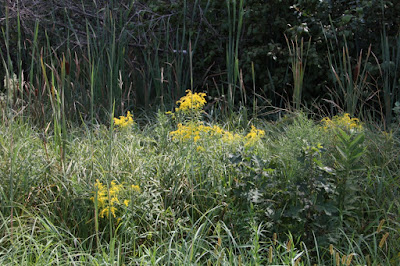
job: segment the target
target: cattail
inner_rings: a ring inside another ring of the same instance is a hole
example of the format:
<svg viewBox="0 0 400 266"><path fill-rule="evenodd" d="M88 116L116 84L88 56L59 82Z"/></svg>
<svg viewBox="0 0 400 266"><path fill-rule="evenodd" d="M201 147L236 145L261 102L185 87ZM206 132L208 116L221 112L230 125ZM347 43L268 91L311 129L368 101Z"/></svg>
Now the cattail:
<svg viewBox="0 0 400 266"><path fill-rule="evenodd" d="M291 240L289 240L286 246L287 251L290 251L291 250L291 246L292 244Z"/></svg>
<svg viewBox="0 0 400 266"><path fill-rule="evenodd" d="M334 253L333 245L331 244L330 243L329 250L330 254L333 255Z"/></svg>
<svg viewBox="0 0 400 266"><path fill-rule="evenodd" d="M70 73L70 65L68 61L65 61L65 69L66 75L69 75Z"/></svg>
<svg viewBox="0 0 400 266"><path fill-rule="evenodd" d="M360 69L359 65L356 65L353 70L353 82L356 82L358 78L360 73Z"/></svg>
<svg viewBox="0 0 400 266"><path fill-rule="evenodd" d="M381 230L385 221L385 219L382 219L379 224L376 232L379 233Z"/></svg>
<svg viewBox="0 0 400 266"><path fill-rule="evenodd" d="M348 254L346 265L349 266L350 265L352 261L353 253L349 255Z"/></svg>
<svg viewBox="0 0 400 266"><path fill-rule="evenodd" d="M371 264L370 255L367 255L366 258L367 266L371 266Z"/></svg>
<svg viewBox="0 0 400 266"><path fill-rule="evenodd" d="M343 255L342 258L341 263L344 264L345 264L347 258L346 255Z"/></svg>
<svg viewBox="0 0 400 266"><path fill-rule="evenodd" d="M275 232L273 235L273 241L274 247L276 245L277 241L277 235Z"/></svg>
<svg viewBox="0 0 400 266"><path fill-rule="evenodd" d="M272 263L273 253L273 249L271 245L269 248L269 261L270 265Z"/></svg>
<svg viewBox="0 0 400 266"><path fill-rule="evenodd" d="M385 244L387 239L389 235L388 231L385 235L384 234L379 244L379 247L382 248L384 244Z"/></svg>
<svg viewBox="0 0 400 266"><path fill-rule="evenodd" d="M339 266L340 264L340 257L339 253L336 253L336 258L335 256L336 261L336 265Z"/></svg>

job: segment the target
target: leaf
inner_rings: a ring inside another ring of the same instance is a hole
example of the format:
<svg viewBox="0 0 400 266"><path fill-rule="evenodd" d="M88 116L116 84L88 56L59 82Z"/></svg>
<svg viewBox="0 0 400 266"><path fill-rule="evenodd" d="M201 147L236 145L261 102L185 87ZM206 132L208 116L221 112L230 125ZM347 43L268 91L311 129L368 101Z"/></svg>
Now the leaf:
<svg viewBox="0 0 400 266"><path fill-rule="evenodd" d="M339 152L342 157L343 160L346 161L348 160L348 156L347 155L340 147L336 146L336 148Z"/></svg>
<svg viewBox="0 0 400 266"><path fill-rule="evenodd" d="M349 23L353 17L353 15L347 14L349 15L344 15L341 20L341 21L344 25Z"/></svg>
<svg viewBox="0 0 400 266"><path fill-rule="evenodd" d="M337 128L337 131L335 130L336 135L340 138L341 142L344 143L344 144L349 142L351 137L351 136L346 133L345 131L340 128Z"/></svg>
<svg viewBox="0 0 400 266"><path fill-rule="evenodd" d="M319 169L329 174L334 175L336 174L334 169L327 166L318 166Z"/></svg>
<svg viewBox="0 0 400 266"><path fill-rule="evenodd" d="M351 164L352 164L358 161L359 157L360 158L363 154L364 156L365 150L364 150L360 151L360 152L356 154L352 154L350 160L349 159L350 163Z"/></svg>
<svg viewBox="0 0 400 266"><path fill-rule="evenodd" d="M317 211L321 212L323 211L326 215L331 216L337 212L337 208L334 205L327 203L325 204L316 205L315 207Z"/></svg>
<svg viewBox="0 0 400 266"><path fill-rule="evenodd" d="M362 133L360 133L350 144L348 148L350 150L352 150L359 145L360 145L364 142L365 138L365 135Z"/></svg>
<svg viewBox="0 0 400 266"><path fill-rule="evenodd" d="M292 206L292 207L288 209L285 213L285 216L296 219L300 220L300 218L299 214L304 211L304 207L298 206Z"/></svg>

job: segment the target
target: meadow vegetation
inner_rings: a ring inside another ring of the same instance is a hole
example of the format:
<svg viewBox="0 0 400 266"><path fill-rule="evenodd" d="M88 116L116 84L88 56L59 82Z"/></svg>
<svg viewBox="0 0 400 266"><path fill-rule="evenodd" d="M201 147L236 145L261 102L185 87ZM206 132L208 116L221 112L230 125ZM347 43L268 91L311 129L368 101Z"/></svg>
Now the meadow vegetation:
<svg viewBox="0 0 400 266"><path fill-rule="evenodd" d="M313 264L356 265L395 264L399 261L399 156L397 152L399 145L398 133L379 131L346 114L314 121L302 113L293 114L276 122L254 119L245 127L204 121L201 109L194 105L193 109L179 118L179 106L173 116L160 112L142 127L130 122L131 113L116 119L114 130L101 124L94 128L76 127L68 132L63 157L52 133L45 133L16 116L1 126L1 232L1 264L116 264L223 264L248 265L287 264L306 265Z"/></svg>
<svg viewBox="0 0 400 266"><path fill-rule="evenodd" d="M248 0L182 2L133 1L54 1L56 7L48 13L44 12L46 1L28 7L30 0L21 1L13 5L6 2L0 13L2 36L0 55L4 80L0 91L0 265L335 265L400 265L400 101L399 96L400 36L392 34L397 22L394 18L381 35L381 51L374 54L372 48L351 58L358 44L346 34L357 27L354 23L375 10L367 1L360 1L361 10L343 2L353 13L330 8L331 15L343 14L328 23L312 10L329 6L328 1L299 1L287 8L295 11L301 24L290 27L278 38L286 47L270 43L265 48L243 36L261 31L249 14L274 9L270 5ZM285 61L267 62L266 72L260 72L262 50L267 50ZM222 10L226 13L220 31L224 38L212 38L217 14ZM313 82L320 93L325 85L329 92L314 101L310 87ZM389 1L381 1L383 14L395 6ZM304 40L308 28L321 38ZM41 19L29 24L32 14L39 14ZM323 60L327 65L319 67L320 73L312 73ZM288 97L279 93L289 85ZM212 49L207 51L204 44L208 40ZM289 15L282 14L280 19L289 21ZM291 1L283 1L276 12ZM357 38L359 42L369 40L366 36ZM314 29L319 18L321 30ZM365 24L379 25L372 19ZM272 25L282 26L277 18ZM319 81L324 72L327 80ZM205 67L213 57L215 62Z"/></svg>

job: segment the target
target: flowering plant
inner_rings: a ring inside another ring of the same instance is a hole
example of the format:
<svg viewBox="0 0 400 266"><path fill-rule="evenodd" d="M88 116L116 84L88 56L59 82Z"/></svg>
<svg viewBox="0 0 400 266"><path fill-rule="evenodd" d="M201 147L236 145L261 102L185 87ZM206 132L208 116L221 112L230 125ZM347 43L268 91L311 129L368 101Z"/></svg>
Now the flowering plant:
<svg viewBox="0 0 400 266"><path fill-rule="evenodd" d="M213 127L203 125L201 122L192 122L194 121L184 124L179 123L177 130L169 132L173 140L177 140L185 142L192 141L196 143L201 140L208 138L220 139L225 143L244 143L245 147L253 146L265 135L265 131L258 129L252 125L251 130L246 136L241 135L225 130L220 127L216 125L212 126Z"/></svg>
<svg viewBox="0 0 400 266"><path fill-rule="evenodd" d="M206 103L205 96L207 95L204 93L194 93L193 94L191 90L186 90L187 94L177 101L177 105L178 103L179 107L175 108L176 113L177 112L187 113L186 114L194 112L200 112Z"/></svg>
<svg viewBox="0 0 400 266"><path fill-rule="evenodd" d="M350 133L362 131L363 127L361 123L358 118L350 118L350 117L349 113L345 113L342 115L337 115L335 116L331 119L327 117L323 118L321 121L323 124L322 128L326 131L331 130L335 130L339 128Z"/></svg>
<svg viewBox="0 0 400 266"><path fill-rule="evenodd" d="M124 116L120 116L118 120L118 118L114 118L114 124L120 128L126 128L134 125L136 123L133 121L133 117L130 111L128 111L126 117Z"/></svg>
<svg viewBox="0 0 400 266"><path fill-rule="evenodd" d="M97 202L99 213L99 218L109 217L110 213L114 218L117 218L117 213L123 206L128 207L130 203L128 197L129 192L140 192L140 187L137 185L132 185L127 188L122 184L118 184L114 179L111 183L109 187L105 185L97 179L95 185L95 191L93 192L94 196L90 198L93 202Z"/></svg>

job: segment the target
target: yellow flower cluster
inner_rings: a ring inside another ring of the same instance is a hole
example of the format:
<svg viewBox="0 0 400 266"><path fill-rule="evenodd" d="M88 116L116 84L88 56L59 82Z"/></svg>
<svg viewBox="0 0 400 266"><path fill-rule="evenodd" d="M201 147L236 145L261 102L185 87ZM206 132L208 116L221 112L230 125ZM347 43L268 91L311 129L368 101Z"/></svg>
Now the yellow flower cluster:
<svg viewBox="0 0 400 266"><path fill-rule="evenodd" d="M339 128L343 130L353 132L357 132L362 131L363 128L358 118L350 118L350 116L347 112L342 115L337 115L335 116L331 119L327 117L323 118L321 122L323 123L323 126L322 126L325 131L331 130Z"/></svg>
<svg viewBox="0 0 400 266"><path fill-rule="evenodd" d="M197 119L193 119L185 124L179 123L177 130L173 131L169 133L173 140L184 141L190 141L197 142L202 139L213 138L221 139L224 143L233 143L244 142L246 147L253 145L265 135L264 130L259 130L252 126L250 133L244 136L227 131L216 125L212 126L206 126ZM205 97L206 93L195 93L193 94L191 90L187 90L185 96L180 99L176 104L180 106L174 110L178 113L191 114L199 114L199 113L206 103ZM202 146L198 146L196 151L201 151L205 150ZM171 112L166 112L174 117L176 116Z"/></svg>
<svg viewBox="0 0 400 266"><path fill-rule="evenodd" d="M251 130L245 137L245 146L251 146L255 144L257 142L263 137L265 136L265 132L266 131L255 128L252 124L251 129Z"/></svg>
<svg viewBox="0 0 400 266"><path fill-rule="evenodd" d="M186 95L176 102L179 107L175 108L175 111L185 113L198 112L203 108L206 103L205 96L207 95L204 93L195 93L193 94L191 90L186 90Z"/></svg>
<svg viewBox="0 0 400 266"><path fill-rule="evenodd" d="M241 136L237 134L232 134L232 133L221 128L215 125L212 127L206 126L199 122L189 122L187 125L178 124L178 130L170 132L170 136L171 136L173 140L185 141L192 140L195 142L199 141L203 137L211 137L215 136L220 137L225 141L232 141L237 140L241 138Z"/></svg>
<svg viewBox="0 0 400 266"><path fill-rule="evenodd" d="M126 117L124 116L120 116L118 120L118 118L114 118L114 124L119 127L122 128L128 127L134 125L133 117L130 111L128 111Z"/></svg>
<svg viewBox="0 0 400 266"><path fill-rule="evenodd" d="M220 138L224 142L230 143L239 142L244 142L246 146L252 146L264 136L265 132L262 130L257 129L253 126L251 127L251 131L244 137L238 134L232 133L223 129L217 125L211 126L206 126L199 122L189 122L187 125L178 124L178 130L170 132L170 136L171 136L173 140L198 142L200 139L210 137Z"/></svg>
<svg viewBox="0 0 400 266"><path fill-rule="evenodd" d="M116 181L112 181L109 188L97 179L95 185L95 191L93 192L95 196L91 197L91 201L95 202L95 198L97 195L97 202L99 211L99 217L102 218L107 217L108 219L110 212L115 219L117 210L118 212L118 207L124 205L129 207L130 200L126 199L126 190L122 184L117 184ZM140 192L140 187L137 185L131 185L131 188L133 191ZM122 202L121 204L120 199Z"/></svg>

